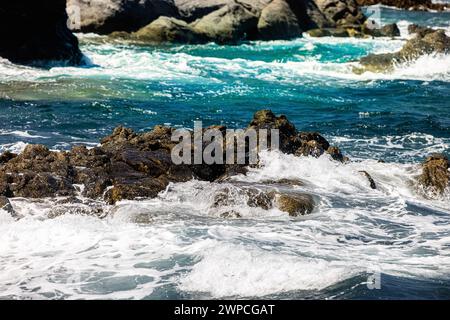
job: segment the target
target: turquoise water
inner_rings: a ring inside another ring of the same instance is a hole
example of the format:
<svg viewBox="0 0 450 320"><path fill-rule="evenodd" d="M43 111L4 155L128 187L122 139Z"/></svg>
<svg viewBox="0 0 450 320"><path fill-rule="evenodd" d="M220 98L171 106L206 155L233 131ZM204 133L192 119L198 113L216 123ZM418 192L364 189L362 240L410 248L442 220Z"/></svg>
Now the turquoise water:
<svg viewBox="0 0 450 320"><path fill-rule="evenodd" d="M425 200L415 193L409 182L418 170L417 164L432 152L450 152L450 56L426 56L411 64L398 66L392 73L355 75L351 69L366 54L397 51L405 42L407 25L413 22L450 29L449 13L415 13L383 9L383 23L399 21L402 37L395 39L304 38L290 41L254 42L233 46L204 45L144 46L115 42L96 35L78 35L89 64L83 68L53 68L45 70L13 65L0 59L0 150L20 151L28 143L43 143L54 149L66 149L81 143L94 145L118 124L146 131L158 124L192 128L194 120L202 120L204 124L224 124L230 127L246 127L256 109L271 108L276 114L284 114L301 130L318 131L355 161L346 167L326 159L301 159L275 154L266 155L266 168L256 170L243 180L254 185L268 177L302 178L310 183L304 189L322 199L315 213L303 219L289 219L280 212L264 212L239 204L244 219L223 221L211 207L212 192L219 186L196 181L174 186L157 199L122 203L115 208L105 207L114 214L105 220L68 214L51 220L44 218L52 208L51 201L39 203L18 199L12 203L26 218L16 222L0 217L0 297L93 298L219 298L229 297L308 298L450 298L450 207L448 194L437 200ZM365 284L373 266L378 266L381 273L381 290L369 290ZM377 191L370 190L365 179L356 173L360 170L368 170L380 186ZM135 215L149 215L151 224L133 223Z"/></svg>

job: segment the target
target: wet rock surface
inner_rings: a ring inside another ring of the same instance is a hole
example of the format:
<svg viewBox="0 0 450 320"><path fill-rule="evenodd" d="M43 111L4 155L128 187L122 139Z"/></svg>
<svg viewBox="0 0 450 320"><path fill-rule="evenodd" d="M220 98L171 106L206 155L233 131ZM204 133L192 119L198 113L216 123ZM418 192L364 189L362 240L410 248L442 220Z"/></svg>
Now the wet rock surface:
<svg viewBox="0 0 450 320"><path fill-rule="evenodd" d="M110 204L126 199L154 198L172 182L185 182L195 178L200 180L221 182L236 174L245 174L248 163L240 164L195 164L174 164L171 157L171 151L178 142L171 141L173 127L156 126L152 131L137 133L130 129L122 127L116 128L111 135L104 138L99 146L89 149L84 146L75 146L69 151L52 151L42 145L28 145L20 155L8 153L1 154L0 175L0 196L8 198L18 197L33 198L58 197L73 197L80 194L85 197L104 201ZM299 132L285 116L276 116L269 110L262 110L255 113L254 118L246 129L280 129L280 150L285 153L293 154L297 156L320 156L327 153L340 162L344 158L338 148L330 146L327 140L316 132ZM269 208L267 199L252 197L256 206ZM224 134L226 127L216 125L215 129ZM292 183L288 181L280 183ZM302 182L291 182L298 184Z"/></svg>
<svg viewBox="0 0 450 320"><path fill-rule="evenodd" d="M280 185L267 183L269 184L257 188L252 186L244 186L236 184L231 188L226 186L215 193L213 200L212 208L217 209L230 207L234 208L245 205L251 208L259 208L265 210L276 208L289 214L289 216L295 217L311 213L314 209L315 205L315 201L312 195L299 191L283 188L279 188ZM220 216L224 218L235 218L241 216L236 209L223 211Z"/></svg>
<svg viewBox="0 0 450 320"><path fill-rule="evenodd" d="M385 72L390 71L398 64L413 61L424 55L431 54L448 54L450 51L450 37L447 36L444 30L437 30L431 31L427 29L415 29L418 31L413 39L408 40L401 50L395 53L377 54L372 54L365 57L360 60L361 68L355 68L353 72L360 73L368 71L373 72Z"/></svg>
<svg viewBox="0 0 450 320"><path fill-rule="evenodd" d="M449 173L450 163L449 158L442 154L434 154L427 157L427 158L422 165L422 172L418 179L419 186L422 187L424 192L433 195L442 195L444 191L450 187L450 171Z"/></svg>

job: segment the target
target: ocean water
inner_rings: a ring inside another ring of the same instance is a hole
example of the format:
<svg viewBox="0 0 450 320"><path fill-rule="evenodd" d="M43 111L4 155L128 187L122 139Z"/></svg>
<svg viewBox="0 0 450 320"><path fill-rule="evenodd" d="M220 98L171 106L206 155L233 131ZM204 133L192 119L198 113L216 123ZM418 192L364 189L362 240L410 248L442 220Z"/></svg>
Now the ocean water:
<svg viewBox="0 0 450 320"><path fill-rule="evenodd" d="M204 124L224 124L232 128L245 127L256 110L267 108L285 115L301 130L319 131L353 160L349 165L337 163L324 156L320 158L298 158L273 152L261 154L264 167L234 178L236 183L256 186L266 179L293 178L304 180L305 186L295 188L314 194L318 200L313 214L299 218L291 218L276 209L267 211L250 207L236 189L233 209L241 212L241 219L220 219L221 209L213 208L214 192L222 188L218 184L196 181L171 185L154 200L124 201L113 207L99 203L109 214L103 219L77 214L84 205L56 205L53 200L12 199L13 206L24 217L17 222L0 210L0 298L91 299L175 299L183 298L380 299L450 299L450 191L437 199L426 199L415 191L412 180L420 172L419 163L431 152L450 152L450 55L430 55L408 64L398 65L392 73L355 75L352 71L359 58L371 53L391 52L400 49L408 37L406 30L410 22L450 29L450 13L418 13L382 8L382 23L398 22L403 35L395 39L302 38L290 41L252 42L236 46L196 45L147 46L116 42L97 35L79 35L81 47L89 62L84 68L57 67L42 69L14 65L0 58L0 151L9 150L19 152L29 143L42 143L53 149L62 150L78 144L94 145L119 124L141 131L163 124L179 127L193 127L193 120L202 120ZM373 191L360 170L369 171L379 188ZM55 218L47 218L55 209L67 213ZM375 277L380 288L369 289L368 282Z"/></svg>

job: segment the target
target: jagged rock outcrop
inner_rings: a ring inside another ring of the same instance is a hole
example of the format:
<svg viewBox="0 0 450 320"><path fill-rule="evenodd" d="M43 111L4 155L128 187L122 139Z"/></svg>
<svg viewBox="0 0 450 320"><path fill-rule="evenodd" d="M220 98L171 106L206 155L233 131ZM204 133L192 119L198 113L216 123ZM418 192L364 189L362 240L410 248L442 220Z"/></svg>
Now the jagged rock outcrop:
<svg viewBox="0 0 450 320"><path fill-rule="evenodd" d="M1 41L0 50L0 56L9 60L15 63L26 64L45 65L51 62L63 63L69 65L79 65L82 61L82 54L79 49L77 39L66 26L67 15L65 9L65 0L52 0L32 1L16 0L14 1L2 1L0 5L0 37Z"/></svg>
<svg viewBox="0 0 450 320"><path fill-rule="evenodd" d="M367 6L381 4L385 5L399 8L404 9L425 11L426 10L445 10L449 8L449 5L441 3L435 3L431 0L356 0L359 5L363 6Z"/></svg>
<svg viewBox="0 0 450 320"><path fill-rule="evenodd" d="M136 134L133 130L121 127L116 128L111 135L103 139L100 146L89 149L83 146L77 146L68 151L50 151L47 147L40 145L28 145L20 155L5 153L0 157L0 196L13 197L39 198L61 196L73 197L80 192L86 197L93 199L101 199L109 203L114 203L123 199L150 198L156 197L159 192L165 189L170 182L184 182L195 178L208 181L222 181L231 175L245 173L248 160L241 164L178 164L172 162L171 151L178 144L171 140L174 129L169 127L156 126L152 131ZM289 122L285 116L276 116L269 110L263 110L256 113L248 128L257 129L280 129L280 151L300 156L312 155L317 157L327 152L334 158L340 161L346 160L336 147L330 147L329 143L320 134L313 132L298 132L293 124ZM224 137L226 128L222 126L209 127L214 128ZM204 142L202 150L209 144ZM195 147L191 145L193 152Z"/></svg>
<svg viewBox="0 0 450 320"><path fill-rule="evenodd" d="M172 0L67 0L67 10L69 13L71 30L86 32L91 32L101 34L108 34L117 31L133 32L155 20L161 16L174 17L179 17L178 10Z"/></svg>
<svg viewBox="0 0 450 320"><path fill-rule="evenodd" d="M382 72L391 71L396 64L412 61L423 55L436 53L445 54L450 53L450 37L447 36L444 30L436 30L432 32L418 32L415 37L407 41L406 43L400 51L395 53L377 54L372 54L361 59L360 61L361 67L353 69L357 73L361 73L366 71L375 72Z"/></svg>
<svg viewBox="0 0 450 320"><path fill-rule="evenodd" d="M417 181L419 185L422 189L426 196L433 195L441 195L444 191L449 189L450 185L450 174L449 170L450 166L450 162L446 156L442 154L433 154L426 159L422 165L422 172Z"/></svg>
<svg viewBox="0 0 450 320"><path fill-rule="evenodd" d="M358 5L355 0L314 0L318 7L328 20L332 22L338 26L349 26L360 25L365 22L366 18L360 10Z"/></svg>

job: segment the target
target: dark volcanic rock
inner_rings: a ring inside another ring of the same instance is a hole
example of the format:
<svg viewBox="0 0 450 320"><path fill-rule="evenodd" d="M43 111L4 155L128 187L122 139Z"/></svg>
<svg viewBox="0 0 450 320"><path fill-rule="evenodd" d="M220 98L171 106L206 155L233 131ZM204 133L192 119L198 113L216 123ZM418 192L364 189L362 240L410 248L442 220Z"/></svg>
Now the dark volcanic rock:
<svg viewBox="0 0 450 320"><path fill-rule="evenodd" d="M1 41L0 50L0 56L9 60L15 63L43 65L55 61L71 65L79 65L82 61L82 55L79 49L77 39L68 28L66 23L67 19L67 15L65 9L65 0L48 0L34 1L16 0L14 1L3 1L0 5L0 37Z"/></svg>
<svg viewBox="0 0 450 320"><path fill-rule="evenodd" d="M449 187L450 179L450 172L448 171L450 167L450 163L447 157L441 154L433 154L426 159L422 166L422 174L418 178L418 182L420 186L424 187L425 191L429 191L433 194L441 194Z"/></svg>
<svg viewBox="0 0 450 320"><path fill-rule="evenodd" d="M418 35L422 37L425 36L427 34L435 32L437 30L432 29L432 28L420 26L416 24L412 24L408 26L408 33L411 34L420 34Z"/></svg>
<svg viewBox="0 0 450 320"><path fill-rule="evenodd" d="M184 182L195 178L208 181L222 181L235 174L245 174L248 160L241 164L174 164L170 153L177 143L171 140L174 129L169 127L155 126L151 132L137 133L130 129L118 126L110 136L103 138L99 147L88 149L83 146L76 146L67 152L55 152L42 145L28 145L22 153L16 156L7 152L0 156L0 196L36 198L63 196L73 197L81 190L84 196L94 199L102 199L111 204L124 199L152 198L167 187L170 182ZM293 124L284 116L276 116L269 110L262 110L255 113L248 129L279 129L281 151L299 156L309 155L317 157L327 152L335 159L341 161L345 159L337 148L331 147L325 138L314 132L298 132ZM255 206L268 207L267 200L252 196ZM214 126L218 133L225 137L226 128L222 126ZM202 150L210 143L204 142ZM195 151L192 144L191 151ZM83 185L82 189L77 185Z"/></svg>
<svg viewBox="0 0 450 320"><path fill-rule="evenodd" d="M262 129L267 129L270 135L270 129L279 129L279 150L288 154L293 154L297 156L311 156L318 157L329 151L333 158L343 160L344 158L337 147L331 148L327 140L318 133L316 132L298 132L294 125L283 115L276 117L271 110L261 110L256 113L248 128L257 130Z"/></svg>

